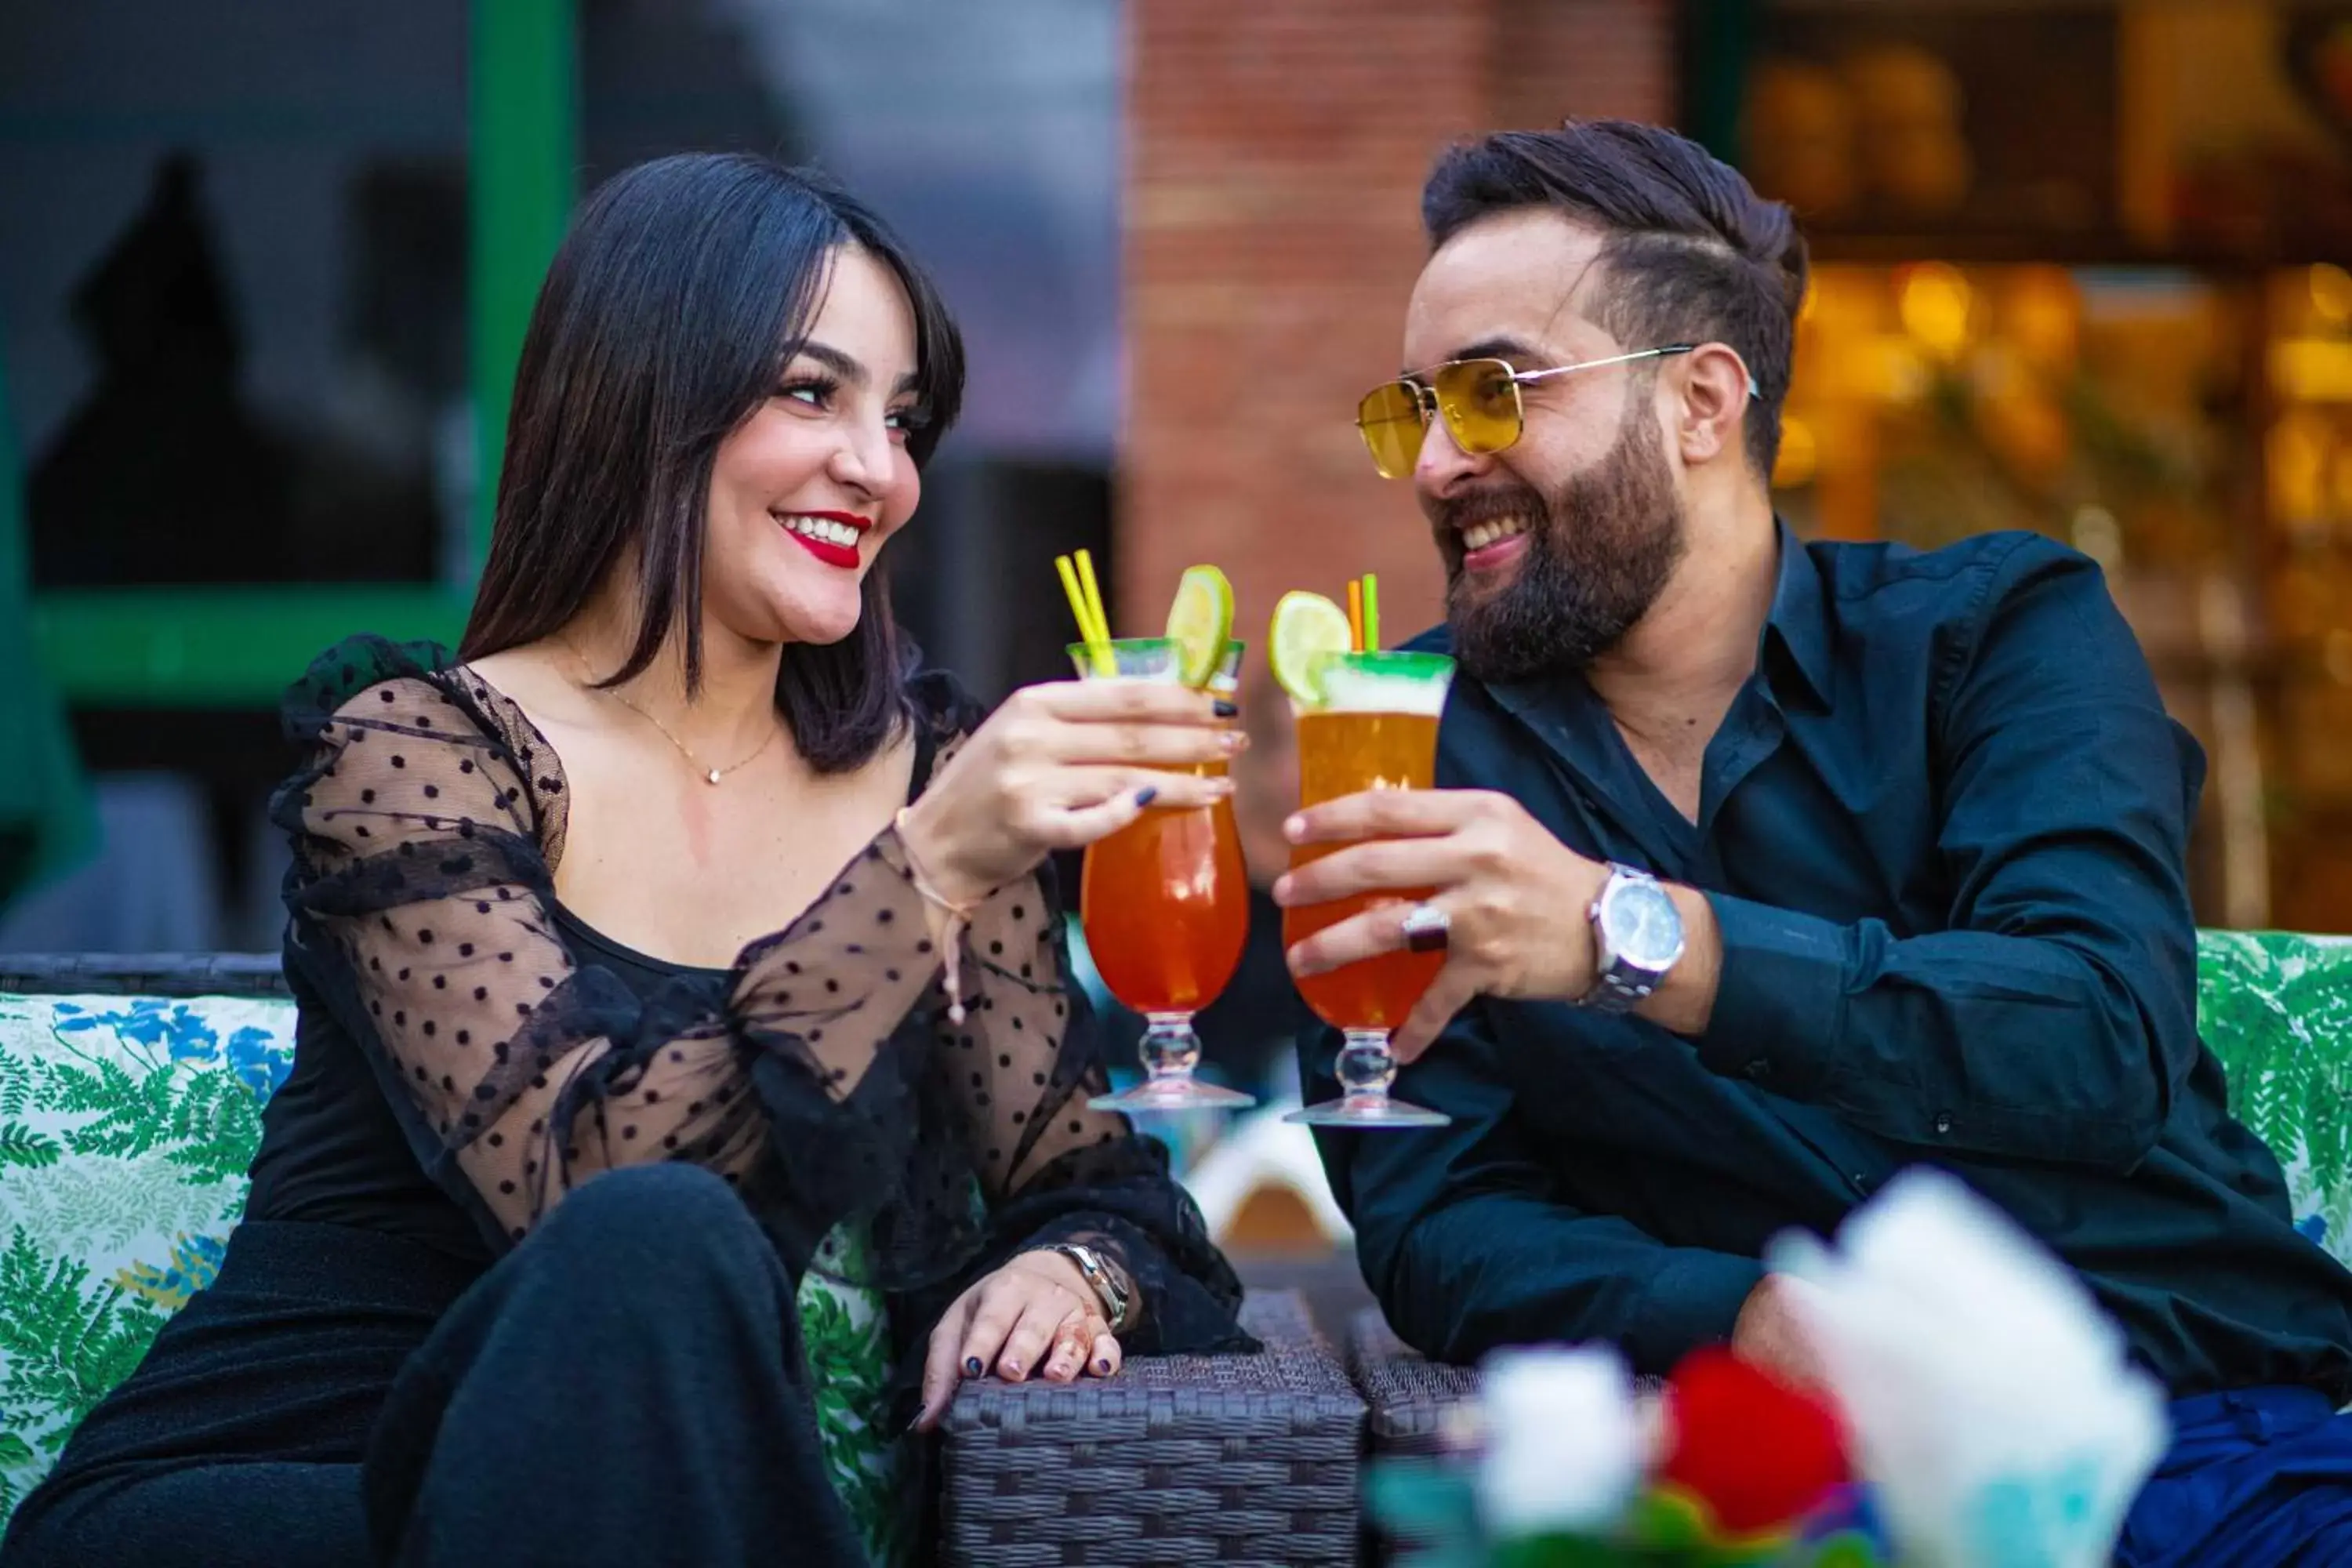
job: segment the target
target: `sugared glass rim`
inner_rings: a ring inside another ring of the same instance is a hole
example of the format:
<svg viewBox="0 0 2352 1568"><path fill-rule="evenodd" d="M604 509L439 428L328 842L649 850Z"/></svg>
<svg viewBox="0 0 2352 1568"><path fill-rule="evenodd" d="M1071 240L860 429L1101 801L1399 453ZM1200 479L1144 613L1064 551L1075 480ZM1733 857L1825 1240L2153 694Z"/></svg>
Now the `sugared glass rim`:
<svg viewBox="0 0 2352 1568"><path fill-rule="evenodd" d="M1311 707L1294 701L1294 710L1298 715L1391 712L1433 717L1441 715L1449 695L1456 662L1448 656L1415 651L1332 653L1318 664L1314 679L1323 695L1323 701Z"/></svg>
<svg viewBox="0 0 2352 1568"><path fill-rule="evenodd" d="M1331 663L1351 669L1363 669L1396 679L1434 679L1440 677L1452 677L1457 662L1450 656L1417 650L1372 650L1361 652L1339 653L1328 656Z"/></svg>
<svg viewBox="0 0 2352 1568"><path fill-rule="evenodd" d="M1115 649L1142 650L1178 646L1175 638L1160 637L1114 638L1107 645ZM1074 658L1090 651L1090 645L1080 641L1066 645L1066 652ZM1244 639L1229 639L1226 646L1230 655L1244 654L1248 645Z"/></svg>

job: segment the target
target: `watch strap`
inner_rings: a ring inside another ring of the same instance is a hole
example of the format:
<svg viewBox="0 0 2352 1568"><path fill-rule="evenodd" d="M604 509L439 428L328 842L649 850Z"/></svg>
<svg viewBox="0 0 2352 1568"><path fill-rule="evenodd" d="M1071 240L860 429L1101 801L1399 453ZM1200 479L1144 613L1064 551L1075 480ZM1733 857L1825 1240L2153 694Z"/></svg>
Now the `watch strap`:
<svg viewBox="0 0 2352 1568"><path fill-rule="evenodd" d="M1612 958L1607 966L1598 972L1595 984L1581 1004L1592 1011L1605 1014L1620 1014L1631 1011L1655 991L1659 981L1622 960Z"/></svg>
<svg viewBox="0 0 2352 1568"><path fill-rule="evenodd" d="M1611 950L1602 925L1601 912L1610 892L1622 883L1636 881L1660 885L1653 873L1612 861L1609 866L1610 878L1591 909L1590 920L1593 936L1596 963L1595 983L1579 1004L1597 1013L1611 1015L1628 1013L1656 991L1666 972L1650 970Z"/></svg>

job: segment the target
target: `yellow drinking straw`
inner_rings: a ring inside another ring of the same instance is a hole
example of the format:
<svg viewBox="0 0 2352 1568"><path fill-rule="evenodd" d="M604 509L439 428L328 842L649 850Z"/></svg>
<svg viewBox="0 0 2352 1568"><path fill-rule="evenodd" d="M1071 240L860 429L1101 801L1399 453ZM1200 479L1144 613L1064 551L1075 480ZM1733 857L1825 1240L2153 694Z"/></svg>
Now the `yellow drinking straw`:
<svg viewBox="0 0 2352 1568"><path fill-rule="evenodd" d="M1076 553L1076 567L1097 641L1106 643L1109 642L1109 633L1102 597L1089 551L1081 547Z"/></svg>
<svg viewBox="0 0 2352 1568"><path fill-rule="evenodd" d="M1108 631L1100 617L1098 596L1091 602L1080 577L1083 571L1089 584L1092 578L1090 561L1081 552L1079 563L1075 568L1070 555L1058 555L1055 562L1083 643L1088 650L1090 661L1098 676L1113 675L1117 669L1108 647Z"/></svg>
<svg viewBox="0 0 2352 1568"><path fill-rule="evenodd" d="M1072 560L1066 553L1055 557L1055 563L1066 593L1081 641L1091 646L1094 640L1093 629Z"/></svg>
<svg viewBox="0 0 2352 1568"><path fill-rule="evenodd" d="M1363 637L1362 652L1376 653L1381 650L1377 581L1376 574L1367 573L1362 579L1362 616Z"/></svg>
<svg viewBox="0 0 2352 1568"><path fill-rule="evenodd" d="M1107 678L1117 673L1116 665L1110 647L1111 638L1103 601L1090 552L1083 547L1076 552L1076 569L1094 631L1091 641L1097 677Z"/></svg>

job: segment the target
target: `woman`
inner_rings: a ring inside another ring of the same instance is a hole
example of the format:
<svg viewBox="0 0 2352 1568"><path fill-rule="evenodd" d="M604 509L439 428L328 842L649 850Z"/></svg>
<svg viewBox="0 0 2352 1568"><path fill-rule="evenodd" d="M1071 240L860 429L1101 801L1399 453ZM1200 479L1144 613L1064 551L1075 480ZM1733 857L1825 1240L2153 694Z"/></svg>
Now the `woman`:
<svg viewBox="0 0 2352 1568"><path fill-rule="evenodd" d="M829 184L748 156L680 156L622 174L586 203L549 273L521 356L490 558L459 657L366 640L331 652L288 700L308 761L273 802L294 846L285 966L300 1008L295 1071L269 1107L247 1210L217 1281L164 1330L141 1370L87 1422L0 1552L7 1568L161 1559L230 1564L856 1562L908 1553L911 1478L895 1435L939 1422L960 1378L1108 1375L1127 1351L1239 1348L1235 1281L1152 1147L1084 1102L1099 1079L1044 858L1129 823L1153 796L1194 805L1226 786L1175 769L1231 752L1230 710L1185 689L1066 682L1021 692L983 724L944 679L908 677L876 559L916 509L921 465L958 410L961 347L934 289L871 213Z"/></svg>

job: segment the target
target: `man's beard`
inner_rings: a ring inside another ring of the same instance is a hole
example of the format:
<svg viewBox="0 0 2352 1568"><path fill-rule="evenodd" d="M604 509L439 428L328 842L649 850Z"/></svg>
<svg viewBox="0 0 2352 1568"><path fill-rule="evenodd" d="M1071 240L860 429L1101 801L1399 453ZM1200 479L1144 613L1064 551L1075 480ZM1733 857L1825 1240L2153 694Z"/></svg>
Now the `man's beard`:
<svg viewBox="0 0 2352 1568"><path fill-rule="evenodd" d="M1517 480L1457 498L1434 512L1449 566L1447 609L1454 656L1462 668L1485 683L1515 681L1560 668L1580 668L1614 647L1654 605L1683 556L1686 542L1683 516L1645 402L1637 400L1608 456L1546 499ZM1459 526L1512 516L1523 520L1527 543L1499 588L1463 568Z"/></svg>

